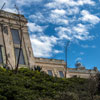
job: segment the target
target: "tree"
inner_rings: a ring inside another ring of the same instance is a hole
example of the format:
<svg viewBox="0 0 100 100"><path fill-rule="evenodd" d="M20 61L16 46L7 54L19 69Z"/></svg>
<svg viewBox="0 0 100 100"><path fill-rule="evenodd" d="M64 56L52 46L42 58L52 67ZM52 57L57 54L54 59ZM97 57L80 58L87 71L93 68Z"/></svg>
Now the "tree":
<svg viewBox="0 0 100 100"><path fill-rule="evenodd" d="M42 69L42 67L38 66L34 66L34 70L37 71L39 71L39 73Z"/></svg>

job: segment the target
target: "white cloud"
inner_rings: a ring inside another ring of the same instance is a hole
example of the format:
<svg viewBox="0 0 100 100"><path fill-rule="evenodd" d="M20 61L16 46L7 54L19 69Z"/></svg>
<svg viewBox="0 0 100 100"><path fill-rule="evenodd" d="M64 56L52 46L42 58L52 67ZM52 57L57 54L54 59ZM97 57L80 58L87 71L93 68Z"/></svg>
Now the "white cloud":
<svg viewBox="0 0 100 100"><path fill-rule="evenodd" d="M86 10L84 10L81 12L82 16L81 20L85 22L88 22L92 24L96 24L100 22L100 18L92 14L91 14Z"/></svg>
<svg viewBox="0 0 100 100"><path fill-rule="evenodd" d="M67 8L66 13L67 11L67 15L69 15L78 14L80 10L79 7L74 7L72 8Z"/></svg>
<svg viewBox="0 0 100 100"><path fill-rule="evenodd" d="M53 0L53 2L50 2L44 6L51 8L62 8L70 6L70 7L81 6L86 5L90 5L94 6L95 4L96 3L92 0L76 0L78 1L72 0Z"/></svg>
<svg viewBox="0 0 100 100"><path fill-rule="evenodd" d="M86 4L91 5L95 5L95 2L92 0L79 0L77 1L78 5L82 5Z"/></svg>
<svg viewBox="0 0 100 100"><path fill-rule="evenodd" d="M42 0L0 0L0 9L2 7L5 2L4 10L3 8L3 10L14 13L16 13L14 5L16 4L19 8L24 5L26 6L30 6L30 4L33 4L37 2L38 3L44 1Z"/></svg>
<svg viewBox="0 0 100 100"><path fill-rule="evenodd" d="M79 34L83 34L84 32L84 34L88 34L87 30L87 26L86 26L82 24L78 24L78 25L73 27L73 30Z"/></svg>
<svg viewBox="0 0 100 100"><path fill-rule="evenodd" d="M56 9L51 11L53 12L51 13L57 14L62 16L66 14L66 11L62 9Z"/></svg>
<svg viewBox="0 0 100 100"><path fill-rule="evenodd" d="M33 32L43 32L43 27L40 26L35 24L36 23L31 23L31 22L27 24L29 28L30 31Z"/></svg>
<svg viewBox="0 0 100 100"><path fill-rule="evenodd" d="M89 33L90 25L85 25L80 23L75 26L73 26L74 39L75 38L79 40L86 40L91 39L91 40L95 37Z"/></svg>
<svg viewBox="0 0 100 100"><path fill-rule="evenodd" d="M4 3L7 4L3 7L5 8L12 7L11 2L12 4L12 0L7 1L9 0L0 0L0 9L2 7Z"/></svg>
<svg viewBox="0 0 100 100"><path fill-rule="evenodd" d="M66 14L65 10L61 10L55 9L56 10L51 10L51 13L49 14L49 18L47 19L49 23L50 22L55 24L64 25L64 24L67 25L68 24L68 20L66 16L64 15Z"/></svg>
<svg viewBox="0 0 100 100"><path fill-rule="evenodd" d="M48 11L51 13L48 13L48 16L43 15L42 13L38 12L35 14L29 16L30 20L34 20L32 21L39 23L37 22L48 23L49 22L50 23L62 25L64 24L67 25L68 24L68 20L66 15L65 17L66 13L66 11L62 9L56 9Z"/></svg>
<svg viewBox="0 0 100 100"><path fill-rule="evenodd" d="M73 0L56 0L54 1L60 4L63 4L71 6L76 6L77 4L77 2Z"/></svg>
<svg viewBox="0 0 100 100"><path fill-rule="evenodd" d="M16 14L17 13L16 9L8 8L3 9L8 12L15 13Z"/></svg>
<svg viewBox="0 0 100 100"><path fill-rule="evenodd" d="M35 56L38 57L51 57L53 52L53 48L54 46L57 42L57 38L53 36L49 36L51 37L44 35L40 36L36 35L32 35L30 36L33 50ZM57 51L56 52L57 54Z"/></svg>
<svg viewBox="0 0 100 100"><path fill-rule="evenodd" d="M46 22L46 20L42 13L41 12L37 12L37 13L30 15L29 18L35 22Z"/></svg>
<svg viewBox="0 0 100 100"><path fill-rule="evenodd" d="M80 57L76 58L75 62L76 61L81 61L82 59L83 58Z"/></svg>
<svg viewBox="0 0 100 100"><path fill-rule="evenodd" d="M70 40L72 39L71 35L71 31L70 28L62 27L57 27L59 28L55 28L55 30L58 34L59 38L62 39L64 38Z"/></svg>
<svg viewBox="0 0 100 100"><path fill-rule="evenodd" d="M85 25L78 23L80 24L75 25L77 26L72 25L68 27L59 27L55 28L55 30L58 34L59 38L63 40L64 38L68 40L86 40L91 39L94 37L90 35L88 31L89 26L85 26Z"/></svg>
<svg viewBox="0 0 100 100"><path fill-rule="evenodd" d="M14 9L14 7L15 1L11 0L0 0L0 9L2 7L5 2L5 7L4 5L3 10L13 13L16 13L16 9Z"/></svg>
<svg viewBox="0 0 100 100"><path fill-rule="evenodd" d="M58 50L54 50L54 53L59 54L57 53L62 53L64 51Z"/></svg>
<svg viewBox="0 0 100 100"><path fill-rule="evenodd" d="M16 3L21 6L26 5L26 6L30 6L32 3L41 2L43 0L16 0Z"/></svg>

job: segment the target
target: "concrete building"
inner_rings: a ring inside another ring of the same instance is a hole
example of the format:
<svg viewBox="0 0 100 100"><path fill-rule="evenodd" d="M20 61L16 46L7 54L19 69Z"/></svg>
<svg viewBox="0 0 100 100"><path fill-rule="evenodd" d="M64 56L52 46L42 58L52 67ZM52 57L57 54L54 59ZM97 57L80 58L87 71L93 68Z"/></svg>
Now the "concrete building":
<svg viewBox="0 0 100 100"><path fill-rule="evenodd" d="M20 67L27 67L25 66L32 67L34 64L34 58L32 49L31 44L29 37L27 25L27 21L25 17L23 15L19 15L6 12L1 10L0 13L0 63L6 64L10 66L11 68L15 68L17 63L20 47L20 42L22 42L21 52L20 56L20 60L19 61Z"/></svg>
<svg viewBox="0 0 100 100"><path fill-rule="evenodd" d="M62 60L51 59L41 58L35 58L35 66L40 66L41 67L43 71L52 76L63 77L65 77L66 65L66 63Z"/></svg>
<svg viewBox="0 0 100 100"><path fill-rule="evenodd" d="M94 69L86 69L81 63L77 62L76 64L77 64L75 68L66 68L66 63L62 60L51 59L41 58L35 58L35 66L39 66L43 69L41 70L52 76L57 77L55 76L60 77L64 77L69 78L73 77L88 78L92 75L93 76L95 76L98 72L98 70L95 66Z"/></svg>
<svg viewBox="0 0 100 100"><path fill-rule="evenodd" d="M32 69L34 69L34 66L40 66L42 69L42 71L46 72L46 73L55 77L66 77L68 78L73 77L77 77L88 78L91 74L94 75L99 71L95 68L92 70L88 70L84 67L79 64L78 64L77 68L66 68L66 63L62 60L51 59L39 58L34 57L30 40L28 32L27 24L27 20L26 19L23 15L19 15L11 13L6 12L4 11L0 11L0 66L2 66L4 64L8 65L10 68L11 69L15 69L15 68L17 64L19 52L21 50L21 51L19 63L19 67L28 67ZM21 42L22 46L20 45L20 44ZM21 48L20 50L20 46L21 46Z"/></svg>

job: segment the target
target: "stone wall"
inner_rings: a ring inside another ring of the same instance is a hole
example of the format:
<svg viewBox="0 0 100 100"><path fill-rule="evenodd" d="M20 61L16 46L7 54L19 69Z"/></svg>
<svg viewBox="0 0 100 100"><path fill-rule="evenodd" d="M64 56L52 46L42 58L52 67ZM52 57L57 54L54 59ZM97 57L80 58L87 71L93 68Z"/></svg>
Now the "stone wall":
<svg viewBox="0 0 100 100"><path fill-rule="evenodd" d="M16 65L15 53L14 48L20 48L20 45L18 44L14 44L13 39L11 32L11 29L17 29L19 32L19 36L21 40L21 36L23 36L22 41L22 49L24 57L25 63L25 65L20 65L20 67L24 66L23 67L27 66L32 67L34 66L34 59L31 43L29 37L27 25L27 21L25 17L23 15L19 15L10 13L4 11L0 11L0 46L2 46L3 63L5 64L7 61L7 63L11 68L11 65L14 69ZM6 30L5 32L5 28L6 26ZM7 60L6 58L7 56Z"/></svg>
<svg viewBox="0 0 100 100"><path fill-rule="evenodd" d="M48 74L48 70L51 70L53 74L53 76L61 77L60 76L59 71L62 71L65 77L65 69L66 63L62 60L51 59L41 58L35 58L35 66L39 66L43 69L41 70L45 72Z"/></svg>
<svg viewBox="0 0 100 100"><path fill-rule="evenodd" d="M62 71L64 75L64 77L69 78L73 77L88 78L92 75L93 76L97 75L95 74L98 73L98 70L92 69L94 70L85 69L85 67L83 68L84 67L80 68L66 68L66 63L62 60L51 59L41 58L35 58L35 65L41 67L42 69L42 71L46 72L48 75L48 70L51 70L53 74L53 76L61 77L60 76L59 71Z"/></svg>

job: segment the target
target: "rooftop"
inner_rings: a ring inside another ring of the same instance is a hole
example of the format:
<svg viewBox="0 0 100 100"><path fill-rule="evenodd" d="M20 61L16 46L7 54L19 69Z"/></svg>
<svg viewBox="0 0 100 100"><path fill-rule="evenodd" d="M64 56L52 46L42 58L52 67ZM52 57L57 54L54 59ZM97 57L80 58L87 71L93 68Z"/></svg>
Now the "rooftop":
<svg viewBox="0 0 100 100"><path fill-rule="evenodd" d="M49 63L58 64L62 64L66 65L65 61L64 60L52 59L43 58L35 57L35 61L38 63Z"/></svg>
<svg viewBox="0 0 100 100"><path fill-rule="evenodd" d="M24 22L27 22L27 19L23 16L25 15L21 15L20 13L20 15L8 12L1 10L0 11L0 17L2 18L6 18L15 20L19 20L19 16L20 16L20 20Z"/></svg>

